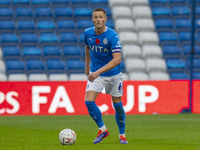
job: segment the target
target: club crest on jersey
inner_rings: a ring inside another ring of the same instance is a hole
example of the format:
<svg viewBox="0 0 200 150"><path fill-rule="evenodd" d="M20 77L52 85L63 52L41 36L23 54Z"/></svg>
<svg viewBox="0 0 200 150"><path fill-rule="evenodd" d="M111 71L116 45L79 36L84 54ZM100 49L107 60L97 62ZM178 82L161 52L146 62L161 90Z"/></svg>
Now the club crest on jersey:
<svg viewBox="0 0 200 150"><path fill-rule="evenodd" d="M103 40L103 44L106 45L108 44L108 41L105 37Z"/></svg>

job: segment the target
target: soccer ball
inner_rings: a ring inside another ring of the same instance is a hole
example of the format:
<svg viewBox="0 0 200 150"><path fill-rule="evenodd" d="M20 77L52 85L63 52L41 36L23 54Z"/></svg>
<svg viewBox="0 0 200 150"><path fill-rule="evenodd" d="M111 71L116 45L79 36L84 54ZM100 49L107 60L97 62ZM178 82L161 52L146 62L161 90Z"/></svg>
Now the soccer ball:
<svg viewBox="0 0 200 150"><path fill-rule="evenodd" d="M76 139L76 133L71 129L63 129L59 134L59 140L62 145L73 145L75 143Z"/></svg>

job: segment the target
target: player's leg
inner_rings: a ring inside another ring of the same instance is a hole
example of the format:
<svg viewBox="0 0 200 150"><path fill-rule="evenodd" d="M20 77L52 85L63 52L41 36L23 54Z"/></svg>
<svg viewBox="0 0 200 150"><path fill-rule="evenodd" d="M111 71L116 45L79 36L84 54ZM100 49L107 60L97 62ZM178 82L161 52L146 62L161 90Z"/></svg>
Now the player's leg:
<svg viewBox="0 0 200 150"><path fill-rule="evenodd" d="M97 136L93 143L95 143L93 144L99 143L101 142L103 138L107 137L109 134L108 130L107 130L105 125L102 119L102 115L100 110L97 105L96 106L95 100L98 95L98 92L94 91L87 91L86 94L85 99L86 99L85 103L88 109L88 111L90 115L96 123L98 125L99 129Z"/></svg>
<svg viewBox="0 0 200 150"><path fill-rule="evenodd" d="M103 127L104 125L102 118L102 116L101 112L95 102L96 98L97 97L99 93L95 91L87 91L85 97L85 103L87 107L89 113L93 120L95 121L99 128Z"/></svg>
<svg viewBox="0 0 200 150"><path fill-rule="evenodd" d="M85 103L87 107L88 111L90 115L96 123L99 128L99 131L97 137L94 141L93 143L97 143L101 142L103 138L107 137L109 134L108 130L107 130L105 125L102 119L102 115L100 110L96 104L95 102L97 95L98 97L99 92L101 92L102 88L103 88L98 79L94 79L97 81L91 82L88 81L86 90L85 99Z"/></svg>
<svg viewBox="0 0 200 150"><path fill-rule="evenodd" d="M112 96L113 105L115 109L115 117L119 130L119 135L120 143L124 144L128 143L125 137L125 130L126 118L124 109L122 104L121 97L116 97Z"/></svg>
<svg viewBox="0 0 200 150"><path fill-rule="evenodd" d="M106 93L111 95L112 97L113 107L114 105L115 111L115 117L119 130L120 143L128 143L125 137L125 128L126 118L124 109L122 103L121 97L123 93L123 85L122 74L117 74L119 75L114 76L110 79L109 80L105 86L106 92Z"/></svg>

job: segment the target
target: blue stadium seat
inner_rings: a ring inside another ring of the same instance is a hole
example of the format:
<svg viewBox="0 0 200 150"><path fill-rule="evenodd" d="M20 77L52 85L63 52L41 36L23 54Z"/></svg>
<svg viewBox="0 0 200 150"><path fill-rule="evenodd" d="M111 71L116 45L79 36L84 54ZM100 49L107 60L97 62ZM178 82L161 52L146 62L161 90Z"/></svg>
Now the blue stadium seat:
<svg viewBox="0 0 200 150"><path fill-rule="evenodd" d="M1 44L12 43L16 43L14 44L18 43L18 36L16 34L12 33L2 33L1 36Z"/></svg>
<svg viewBox="0 0 200 150"><path fill-rule="evenodd" d="M196 31L198 32L197 35L195 33L195 38L196 38L198 43L200 43L200 32Z"/></svg>
<svg viewBox="0 0 200 150"><path fill-rule="evenodd" d="M85 4L89 4L87 3L90 2L90 0L89 1L87 0L71 0L71 4L83 4L81 3Z"/></svg>
<svg viewBox="0 0 200 150"><path fill-rule="evenodd" d="M184 44L182 47L183 54L186 55L190 55L191 53L191 44ZM195 51L194 55L195 55L199 56L200 52L200 50L199 46L195 46L194 49L195 47Z"/></svg>
<svg viewBox="0 0 200 150"><path fill-rule="evenodd" d="M193 79L200 79L200 72L194 72L193 75Z"/></svg>
<svg viewBox="0 0 200 150"><path fill-rule="evenodd" d="M40 58L42 55L42 53L40 48L35 46L24 46L23 50L22 54L23 52L23 56L25 59Z"/></svg>
<svg viewBox="0 0 200 150"><path fill-rule="evenodd" d="M192 24L191 19L177 19L175 22L175 24L176 30L183 31L184 30L189 31L191 28Z"/></svg>
<svg viewBox="0 0 200 150"><path fill-rule="evenodd" d="M11 8L0 8L0 18L3 19L11 18L13 16L13 12Z"/></svg>
<svg viewBox="0 0 200 150"><path fill-rule="evenodd" d="M15 46L3 46L2 50L3 48L3 53L4 59L19 59L21 55L19 47Z"/></svg>
<svg viewBox="0 0 200 150"><path fill-rule="evenodd" d="M85 42L84 35L83 31L82 33L79 34L79 41L83 43Z"/></svg>
<svg viewBox="0 0 200 150"><path fill-rule="evenodd" d="M49 73L64 73L65 71L65 65L64 61L63 61L59 59L50 59L46 61L46 66L48 74Z"/></svg>
<svg viewBox="0 0 200 150"><path fill-rule="evenodd" d="M191 36L191 32L187 32L185 31L183 32L179 32L179 39L181 42L185 42L186 41L190 42L192 37Z"/></svg>
<svg viewBox="0 0 200 150"><path fill-rule="evenodd" d="M55 29L55 25L54 21L50 20L41 20L37 22L37 29L40 30L49 30L47 31L54 30Z"/></svg>
<svg viewBox="0 0 200 150"><path fill-rule="evenodd" d="M73 32L75 29L75 24L73 20L59 20L57 23L57 30L60 31L64 31Z"/></svg>
<svg viewBox="0 0 200 150"><path fill-rule="evenodd" d="M7 60L6 63L6 72L9 73L24 73L25 69L25 66L23 61L17 60Z"/></svg>
<svg viewBox="0 0 200 150"><path fill-rule="evenodd" d="M156 29L159 31L166 31L174 29L173 28L173 23L171 19L156 19L155 22Z"/></svg>
<svg viewBox="0 0 200 150"><path fill-rule="evenodd" d="M21 5L19 6L29 5L30 4L30 0L13 0L12 4L13 2L13 5L19 5L17 6Z"/></svg>
<svg viewBox="0 0 200 150"><path fill-rule="evenodd" d="M190 54L191 50L191 44L184 44L182 47L183 55L187 55Z"/></svg>
<svg viewBox="0 0 200 150"><path fill-rule="evenodd" d="M200 47L196 45L195 48L195 55L196 53L199 57L200 53Z"/></svg>
<svg viewBox="0 0 200 150"><path fill-rule="evenodd" d="M57 42L58 40L58 38L56 34L54 33L41 33L40 36L40 41L41 43L50 42Z"/></svg>
<svg viewBox="0 0 200 150"><path fill-rule="evenodd" d="M54 4L51 6L65 6L65 5L69 6L69 0L52 0L52 4Z"/></svg>
<svg viewBox="0 0 200 150"><path fill-rule="evenodd" d="M0 7L7 8L9 8L12 3L11 0L0 0Z"/></svg>
<svg viewBox="0 0 200 150"><path fill-rule="evenodd" d="M34 33L21 33L20 36L20 41L22 44L26 44L31 43L29 44L35 43L35 45L38 41L37 35Z"/></svg>
<svg viewBox="0 0 200 150"><path fill-rule="evenodd" d="M186 6L175 6L173 7L172 8L172 13L173 17L182 18L188 18L190 15L190 9Z"/></svg>
<svg viewBox="0 0 200 150"><path fill-rule="evenodd" d="M86 0L71 0L71 6L74 7L87 7L88 6L90 1Z"/></svg>
<svg viewBox="0 0 200 150"><path fill-rule="evenodd" d="M43 61L39 59L30 59L26 60L26 68L28 73L35 73L33 72L39 73L43 73L45 70L45 66Z"/></svg>
<svg viewBox="0 0 200 150"><path fill-rule="evenodd" d="M200 6L196 6L195 9L195 13L197 14L194 14L199 16L200 14Z"/></svg>
<svg viewBox="0 0 200 150"><path fill-rule="evenodd" d="M79 20L76 22L77 28L78 29L85 30L87 28L94 26L93 22L90 18L90 20Z"/></svg>
<svg viewBox="0 0 200 150"><path fill-rule="evenodd" d="M85 57L85 47L82 47L82 50L81 50L83 54L83 57Z"/></svg>
<svg viewBox="0 0 200 150"><path fill-rule="evenodd" d="M76 44L77 40L77 35L74 33L61 33L60 36L60 42L63 43Z"/></svg>
<svg viewBox="0 0 200 150"><path fill-rule="evenodd" d="M68 73L84 73L85 67L85 62L81 60L77 59L73 59L75 60L67 60L66 63L66 68Z"/></svg>
<svg viewBox="0 0 200 150"><path fill-rule="evenodd" d="M50 57L48 58L55 58L53 57L60 58L61 58L61 53L60 48L54 45L51 46L47 45L49 46L44 46L43 49L43 56L46 58Z"/></svg>
<svg viewBox="0 0 200 150"><path fill-rule="evenodd" d="M9 5L11 3L10 0L0 0L0 5L4 5L5 4Z"/></svg>
<svg viewBox="0 0 200 150"><path fill-rule="evenodd" d="M54 13L55 17L67 17L71 18L73 14L73 12L72 8L68 7L56 7Z"/></svg>
<svg viewBox="0 0 200 150"><path fill-rule="evenodd" d="M30 8L16 8L16 12L15 13L17 18L31 18L33 15L32 9Z"/></svg>
<svg viewBox="0 0 200 150"><path fill-rule="evenodd" d="M35 24L33 20L19 20L17 23L17 28L19 32L29 31L33 32L35 28Z"/></svg>
<svg viewBox="0 0 200 150"><path fill-rule="evenodd" d="M187 0L169 0L169 3L180 3L180 2L185 4Z"/></svg>
<svg viewBox="0 0 200 150"><path fill-rule="evenodd" d="M82 57L81 48L77 46L63 46L63 54L66 59L81 59Z"/></svg>
<svg viewBox="0 0 200 150"><path fill-rule="evenodd" d="M170 79L173 80L188 80L189 79L189 75L187 73L181 72L171 72L170 75Z"/></svg>
<svg viewBox="0 0 200 150"><path fill-rule="evenodd" d="M153 17L160 18L164 19L162 18L168 18L169 17L171 13L171 9L168 7L153 7L152 10Z"/></svg>
<svg viewBox="0 0 200 150"><path fill-rule="evenodd" d="M160 42L177 42L178 38L176 33L174 32L159 32L159 36Z"/></svg>
<svg viewBox="0 0 200 150"><path fill-rule="evenodd" d="M181 52L180 47L174 44L175 45L164 45L162 46L163 54L164 57L180 57L181 56Z"/></svg>
<svg viewBox="0 0 200 150"><path fill-rule="evenodd" d="M194 69L198 69L199 71L200 67L200 58L194 58L193 61L193 67ZM190 69L191 68L190 59L189 57L186 61L187 61L187 68Z"/></svg>
<svg viewBox="0 0 200 150"><path fill-rule="evenodd" d="M10 20L0 20L0 32L8 32L8 30L14 31L15 29L15 25L14 21Z"/></svg>
<svg viewBox="0 0 200 150"><path fill-rule="evenodd" d="M151 6L165 6L167 4L168 0L149 0L150 7Z"/></svg>
<svg viewBox="0 0 200 150"><path fill-rule="evenodd" d="M74 17L76 17L77 21L79 19L83 19L88 18L86 19L91 19L92 15L92 9L91 8L83 7L77 7L76 9L75 7L74 13Z"/></svg>
<svg viewBox="0 0 200 150"><path fill-rule="evenodd" d="M180 6L185 5L186 5L187 0L169 0L169 4L172 5L177 5L175 6L182 5Z"/></svg>
<svg viewBox="0 0 200 150"><path fill-rule="evenodd" d="M51 20L51 18L53 15L52 16L52 12L51 8L43 7L39 7L35 9L35 17L39 18L43 17L42 18L48 19L48 16Z"/></svg>
<svg viewBox="0 0 200 150"><path fill-rule="evenodd" d="M32 0L32 6L36 7L47 6L48 7L50 3L50 0Z"/></svg>
<svg viewBox="0 0 200 150"><path fill-rule="evenodd" d="M186 62L183 60L181 59L171 58L166 60L168 70L169 69L177 69L175 70L181 69L185 69L186 65Z"/></svg>
<svg viewBox="0 0 200 150"><path fill-rule="evenodd" d="M108 0L91 0L91 6L94 7L103 7L108 6Z"/></svg>

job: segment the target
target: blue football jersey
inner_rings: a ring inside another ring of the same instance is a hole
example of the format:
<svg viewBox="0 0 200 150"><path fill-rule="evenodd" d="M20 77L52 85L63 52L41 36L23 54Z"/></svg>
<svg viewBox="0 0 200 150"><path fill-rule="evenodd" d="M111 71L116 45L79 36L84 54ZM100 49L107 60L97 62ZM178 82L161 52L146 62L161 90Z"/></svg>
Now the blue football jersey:
<svg viewBox="0 0 200 150"><path fill-rule="evenodd" d="M104 66L113 59L112 53L121 53L121 46L118 35L114 30L108 27L106 27L106 31L99 35L98 36L95 32L95 27L91 27L91 28L86 29L84 33L85 44L90 48L90 56L91 60L90 65L90 71L93 72L97 71L100 68ZM104 76L104 77L116 75L120 73L121 71L121 63L114 68L108 71L101 74L100 76Z"/></svg>

